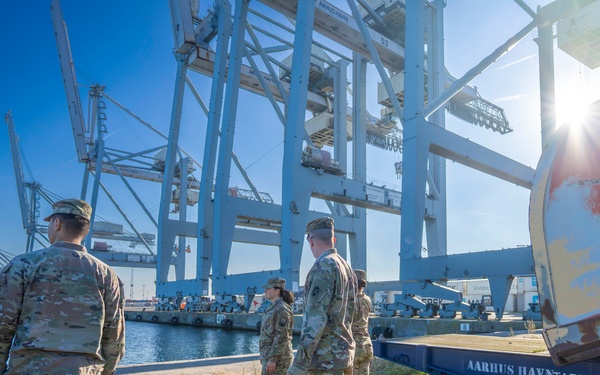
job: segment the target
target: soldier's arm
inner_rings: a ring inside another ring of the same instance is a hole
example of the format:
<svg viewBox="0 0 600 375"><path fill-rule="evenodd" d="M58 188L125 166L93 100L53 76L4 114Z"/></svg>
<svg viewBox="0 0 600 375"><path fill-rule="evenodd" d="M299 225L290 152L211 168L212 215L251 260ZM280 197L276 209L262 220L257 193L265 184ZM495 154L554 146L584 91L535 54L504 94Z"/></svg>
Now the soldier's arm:
<svg viewBox="0 0 600 375"><path fill-rule="evenodd" d="M333 300L334 283L334 279L332 270L325 267L318 272L314 272L310 288L306 297L305 308L302 332L296 356L294 360L294 365L303 368L311 364L312 357L320 340L327 323L327 312Z"/></svg>
<svg viewBox="0 0 600 375"><path fill-rule="evenodd" d="M23 296L25 285L24 269L19 264L15 264L11 262L0 272L0 374L6 371L8 357L11 345L16 331L17 321L21 311L23 300Z"/></svg>
<svg viewBox="0 0 600 375"><path fill-rule="evenodd" d="M349 317L352 321L355 315L355 312L358 308L357 303L358 305L358 284L356 276L354 272L351 267L347 264L347 271L349 276L350 288L348 298L347 308L349 313ZM349 325L353 324L350 320Z"/></svg>
<svg viewBox="0 0 600 375"><path fill-rule="evenodd" d="M288 314L287 310L281 309L273 316L274 330L274 334L273 341L269 350L267 354L268 359L273 362L277 362L283 353L282 352L287 349L287 342L292 339L289 334L288 329L290 323L290 319L294 318Z"/></svg>
<svg viewBox="0 0 600 375"><path fill-rule="evenodd" d="M125 338L124 315L123 311L124 305L124 295L123 285L116 275L112 273L110 283L105 292L105 307L106 311L103 331L101 343L102 345L101 351L106 362L104 367L103 374L113 374L124 353L125 345Z"/></svg>

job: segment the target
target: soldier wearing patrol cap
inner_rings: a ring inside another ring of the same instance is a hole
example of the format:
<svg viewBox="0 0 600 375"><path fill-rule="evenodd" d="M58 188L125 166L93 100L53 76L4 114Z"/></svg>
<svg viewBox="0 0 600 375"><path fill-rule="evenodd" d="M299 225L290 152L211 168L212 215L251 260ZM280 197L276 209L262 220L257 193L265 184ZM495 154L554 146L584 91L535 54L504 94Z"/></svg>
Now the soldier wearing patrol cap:
<svg viewBox="0 0 600 375"><path fill-rule="evenodd" d="M92 209L90 205L86 202L82 200L78 199L67 199L55 202L52 207L53 210L54 211L43 220L49 222L53 215L63 213L81 217L89 221L91 218Z"/></svg>
<svg viewBox="0 0 600 375"><path fill-rule="evenodd" d="M123 285L113 270L101 261L90 255L81 243L89 231L92 209L86 202L78 199L64 199L53 204L51 213L47 218L50 247L15 257L0 273L0 373L37 374L64 373L112 374L124 353L124 298Z"/></svg>
<svg viewBox="0 0 600 375"><path fill-rule="evenodd" d="M368 330L368 320L372 307L372 303L369 297L363 292L367 284L367 275L365 271L360 269L355 269L355 273L358 285L358 292L356 300L356 307L354 313L354 317L352 325L352 331L353 337L356 343L356 348L353 369L353 374L366 375L370 374L370 364L373 357L373 353L372 342Z"/></svg>
<svg viewBox="0 0 600 375"><path fill-rule="evenodd" d="M286 280L277 276L268 280L267 284L262 287L265 289L265 298L271 302L271 304L264 313L262 321L259 342L260 359L262 366L262 375L269 374L284 375L292 362L293 356L292 345L293 313L290 306L294 299L293 294L289 291L285 290Z"/></svg>
<svg viewBox="0 0 600 375"><path fill-rule="evenodd" d="M335 250L334 221L332 217L323 217L309 222L306 229L307 239L316 260L308 274L304 287L304 313L300 339L297 352L292 366L287 373L293 375L302 374L330 374L334 375L351 374L355 349L355 344L351 331L357 288L355 276L350 266Z"/></svg>

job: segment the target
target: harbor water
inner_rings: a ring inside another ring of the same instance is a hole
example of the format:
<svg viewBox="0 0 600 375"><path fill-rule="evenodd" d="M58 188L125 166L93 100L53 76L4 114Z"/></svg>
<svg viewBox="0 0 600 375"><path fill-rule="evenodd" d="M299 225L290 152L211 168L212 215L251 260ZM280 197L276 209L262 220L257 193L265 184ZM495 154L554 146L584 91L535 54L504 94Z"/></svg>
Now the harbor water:
<svg viewBox="0 0 600 375"><path fill-rule="evenodd" d="M259 354L258 342L260 337L257 332L198 327L192 326L183 326L132 321L126 321L126 353L120 364L127 365L169 361L188 360L247 354ZM299 337L293 336L293 346L295 349Z"/></svg>

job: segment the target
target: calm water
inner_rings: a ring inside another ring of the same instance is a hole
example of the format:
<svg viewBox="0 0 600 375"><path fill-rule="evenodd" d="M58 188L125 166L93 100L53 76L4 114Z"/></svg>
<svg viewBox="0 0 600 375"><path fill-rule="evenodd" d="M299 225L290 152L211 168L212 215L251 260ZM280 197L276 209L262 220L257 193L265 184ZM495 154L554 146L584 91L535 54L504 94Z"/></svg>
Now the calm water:
<svg viewBox="0 0 600 375"><path fill-rule="evenodd" d="M259 336L257 332L226 330L215 328L204 328L192 326L180 326L164 324L156 324L132 321L126 321L126 353L120 365L183 360L187 360L245 354L258 354L259 350L258 345ZM294 349L298 340L298 336L294 336L293 343Z"/></svg>

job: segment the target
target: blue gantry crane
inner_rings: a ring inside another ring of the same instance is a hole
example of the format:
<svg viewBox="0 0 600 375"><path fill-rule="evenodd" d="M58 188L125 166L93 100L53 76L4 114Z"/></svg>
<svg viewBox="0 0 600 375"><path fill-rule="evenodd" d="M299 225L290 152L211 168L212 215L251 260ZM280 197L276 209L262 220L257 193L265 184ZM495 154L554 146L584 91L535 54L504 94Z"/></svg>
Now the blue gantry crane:
<svg viewBox="0 0 600 375"><path fill-rule="evenodd" d="M17 136L11 110L6 113L5 118L8 128L9 140L12 156L21 213L23 227L27 235L26 253L32 251L35 243L45 247L49 243L46 235L48 226L37 223L40 216L40 199L44 199L47 203L52 204L56 199L56 195L43 188L41 182L35 181L31 172L28 167L30 180L26 180L23 168L24 162L24 158L21 152L18 136Z"/></svg>
<svg viewBox="0 0 600 375"><path fill-rule="evenodd" d="M177 72L168 152L166 172L172 173L180 128L185 85L193 89L190 77L195 72L212 79L201 182L196 233L191 230L185 234L198 237L197 277L187 283L168 281L168 253L163 251L177 232L184 230L169 215L169 173L163 183L159 228L157 287L159 295L207 293L209 280L218 299L237 294L252 295L265 279L275 274L284 277L297 290L305 224L314 217L326 214L335 217L338 249L351 259L353 267L366 268L366 211L373 210L408 216L413 225L402 225L420 238L424 230L410 204L407 215L400 189L370 181L366 174L366 144L396 152L404 152L404 109L408 101L419 98L430 107L436 105L429 115L442 148L450 147L452 152L424 152L425 160L395 162L396 173L409 172L409 177L404 176L402 191L417 195L426 215L419 220L425 222L429 259L447 254L446 227L445 157L451 156L462 161L473 160L473 152L484 155L467 164L525 187L530 185L531 170L505 157L490 159L492 152L472 142L456 145L456 135L444 130L444 112L436 110L442 106L450 113L466 121L503 134L511 131L503 110L482 98L465 80L452 77L444 67L441 23L444 4L428 4L427 25L436 32L428 35L427 47L407 45L408 41L392 32L408 27L405 1L362 2L361 6L372 11L361 13L354 1L347 1L351 14L327 1L312 2L261 0L253 8L248 1L216 1L213 9L201 18L193 0L171 0L170 4L177 65ZM281 166L281 202L270 204L245 200L230 192L231 155L237 127L246 120L237 117L240 89L266 97L284 130ZM228 274L232 245L242 234L247 243L278 247L280 265L278 269L237 274ZM383 290L402 290L411 295L434 293L458 303L461 295L429 280L443 280L445 275L432 275L416 283L412 278L372 285ZM404 64L409 52L419 48L428 51L427 62L417 83L421 88L408 99L405 88L416 85ZM366 65L372 61L382 81L377 88L377 102L382 105L380 119L366 111L367 93ZM271 17L278 14L291 21L294 27L289 27ZM310 209L313 201L325 203L326 211ZM416 191L415 169L425 181ZM274 56L281 51L293 52L283 60ZM437 97L442 93L453 92L438 105ZM324 44L312 37L317 33L330 41ZM502 284L510 271L499 270ZM482 277L481 272L472 272L473 277ZM210 184L214 177L217 181L213 190ZM470 309L459 303L457 308ZM384 25L396 23L393 28Z"/></svg>

